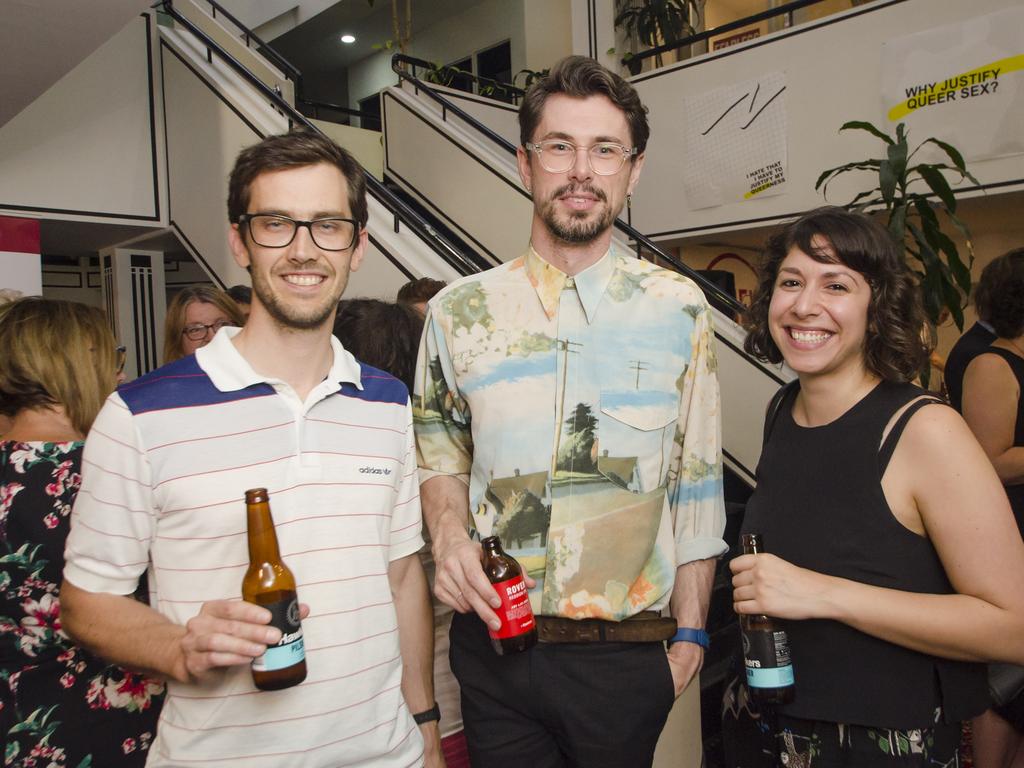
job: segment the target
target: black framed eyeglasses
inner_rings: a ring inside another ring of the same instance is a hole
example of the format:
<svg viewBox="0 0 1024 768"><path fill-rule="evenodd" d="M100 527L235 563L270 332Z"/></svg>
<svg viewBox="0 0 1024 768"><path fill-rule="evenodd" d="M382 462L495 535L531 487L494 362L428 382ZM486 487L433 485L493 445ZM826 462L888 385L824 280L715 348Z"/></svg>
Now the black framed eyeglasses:
<svg viewBox="0 0 1024 768"><path fill-rule="evenodd" d="M123 372L126 364L127 354L126 348L124 345L120 345L115 348L116 356L116 369L115 373L119 375Z"/></svg>
<svg viewBox="0 0 1024 768"><path fill-rule="evenodd" d="M185 326L182 331L182 334L192 341L198 341L204 339L211 333L215 335L222 327L231 323L227 320L218 320L211 324L193 323Z"/></svg>
<svg viewBox="0 0 1024 768"><path fill-rule="evenodd" d="M569 171L574 165L578 151L586 150L589 166L595 174L609 176L619 172L627 160L637 154L637 147L629 148L614 142L599 142L589 146L578 146L569 141L560 139L550 139L539 142L526 142L526 149L535 152L543 168L552 173L561 173Z"/></svg>
<svg viewBox="0 0 1024 768"><path fill-rule="evenodd" d="M359 229L358 222L352 219L339 217L328 217L312 220L296 220L283 215L273 214L245 214L239 217L239 224L247 226L253 242L263 247L274 248L285 248L293 242L299 227L307 227L315 245L324 251L343 251L352 247L358 235Z"/></svg>

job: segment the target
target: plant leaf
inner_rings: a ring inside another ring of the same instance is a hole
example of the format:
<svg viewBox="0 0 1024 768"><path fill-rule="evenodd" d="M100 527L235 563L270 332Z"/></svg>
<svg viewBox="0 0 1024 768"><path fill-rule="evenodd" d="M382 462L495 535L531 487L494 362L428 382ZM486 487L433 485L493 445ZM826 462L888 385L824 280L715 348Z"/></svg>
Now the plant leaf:
<svg viewBox="0 0 1024 768"><path fill-rule="evenodd" d="M951 212L955 212L957 203L954 195L947 181L941 171L930 165L925 164L921 164L914 167L912 170L917 172L928 185L931 190L938 196L947 210Z"/></svg>
<svg viewBox="0 0 1024 768"><path fill-rule="evenodd" d="M851 130L863 130L868 132L883 140L885 143L890 145L894 143L892 138L884 132L869 122L863 121L852 121L844 123L838 131Z"/></svg>
<svg viewBox="0 0 1024 768"><path fill-rule="evenodd" d="M881 161L879 168L879 189L883 199L888 207L892 207L895 194L897 180L896 171L889 159Z"/></svg>
<svg viewBox="0 0 1024 768"><path fill-rule="evenodd" d="M954 147L947 143L933 137L931 137L922 142L918 147L918 149L929 143L934 144L944 151L953 163L957 170L963 175L967 175L966 165L960 152Z"/></svg>

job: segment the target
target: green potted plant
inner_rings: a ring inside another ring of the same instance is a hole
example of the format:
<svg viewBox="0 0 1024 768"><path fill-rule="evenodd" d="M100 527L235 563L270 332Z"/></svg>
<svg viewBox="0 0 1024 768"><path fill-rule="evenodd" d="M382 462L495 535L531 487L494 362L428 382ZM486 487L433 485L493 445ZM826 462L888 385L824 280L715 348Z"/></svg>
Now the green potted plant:
<svg viewBox="0 0 1024 768"><path fill-rule="evenodd" d="M963 310L971 287L971 267L975 258L968 226L956 216L957 201L945 172L955 174L955 184L967 179L979 185L978 180L968 171L961 153L951 145L933 137L927 138L910 150L907 131L903 123L897 124L894 138L869 122L852 121L843 124L839 131L856 130L868 132L885 143L884 156L844 164L824 171L814 186L827 197L827 186L838 177L854 172L869 172L877 175L877 183L873 188L859 193L845 206L850 209L879 211L886 216L888 229L895 240L903 246L918 277L925 309L933 331L947 311L961 331L964 324ZM949 162L928 163L914 160L918 153L926 144L940 149ZM943 228L943 219L961 233L965 242L966 258L962 258L955 242Z"/></svg>
<svg viewBox="0 0 1024 768"><path fill-rule="evenodd" d="M696 0L616 0L616 15L614 21L615 26L624 30L628 35L633 36L643 45L652 48L665 44L670 44L696 33L690 18L699 18L700 9ZM633 74L637 74L641 63L628 61L627 65ZM658 67L663 65L662 55L658 52L655 56L655 62Z"/></svg>

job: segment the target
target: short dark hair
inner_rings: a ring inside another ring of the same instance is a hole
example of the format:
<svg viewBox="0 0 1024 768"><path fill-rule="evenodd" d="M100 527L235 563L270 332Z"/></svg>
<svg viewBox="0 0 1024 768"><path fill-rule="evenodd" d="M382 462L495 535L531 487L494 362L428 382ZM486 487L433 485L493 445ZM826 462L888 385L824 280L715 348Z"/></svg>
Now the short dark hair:
<svg viewBox="0 0 1024 768"><path fill-rule="evenodd" d="M1021 336L1024 331L1024 248L1016 248L991 261L983 270L975 292L975 304L978 315L983 321L988 322L999 337L1012 339Z"/></svg>
<svg viewBox="0 0 1024 768"><path fill-rule="evenodd" d="M348 201L352 217L358 222L361 228L366 226L368 215L366 196L366 176L362 168L349 152L322 134L305 129L298 129L285 134L268 136L260 142L244 149L239 153L229 179L229 187L227 203L229 221L236 224L247 211L253 181L262 173L310 166L325 163L337 167L346 180L348 188Z"/></svg>
<svg viewBox="0 0 1024 768"><path fill-rule="evenodd" d="M347 350L359 360L393 375L400 380L412 391L414 382L419 342L424 323L423 318L409 306L372 299L361 298L340 301L335 319L333 333Z"/></svg>
<svg viewBox="0 0 1024 768"><path fill-rule="evenodd" d="M557 62L546 76L535 81L524 97L519 109L520 140L523 147L533 140L533 135L541 121L543 109L548 97L554 94L564 94L577 99L602 94L624 112L630 130L632 143L637 149L637 155L644 153L650 133L646 109L642 103L637 92L629 82L601 65L594 59L582 56L569 56Z"/></svg>
<svg viewBox="0 0 1024 768"><path fill-rule="evenodd" d="M252 304L252 289L248 286L239 284L232 286L225 291L237 304Z"/></svg>
<svg viewBox="0 0 1024 768"><path fill-rule="evenodd" d="M812 211L787 225L767 241L759 271L758 284L744 322L749 332L744 344L745 350L759 359L773 363L781 363L783 356L769 333L769 307L781 263L792 249L796 248L820 263L840 263L863 275L870 286L871 294L867 314L867 327L865 343L865 363L868 370L888 381L909 382L919 374L928 358L929 350L922 336L925 320L920 290L901 249L883 226L866 215L834 207L823 207ZM829 248L821 248L811 242L819 236L827 240Z"/></svg>
<svg viewBox="0 0 1024 768"><path fill-rule="evenodd" d="M399 303L411 304L428 301L448 284L443 281L425 277L409 281L400 288L396 298Z"/></svg>

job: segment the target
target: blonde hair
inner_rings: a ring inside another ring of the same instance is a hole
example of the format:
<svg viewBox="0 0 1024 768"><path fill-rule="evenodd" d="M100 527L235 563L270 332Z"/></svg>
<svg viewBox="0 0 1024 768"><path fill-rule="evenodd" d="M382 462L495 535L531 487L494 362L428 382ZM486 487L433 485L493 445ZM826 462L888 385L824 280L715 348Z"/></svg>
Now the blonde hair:
<svg viewBox="0 0 1024 768"><path fill-rule="evenodd" d="M208 285L198 285L185 288L175 295L166 312L163 357L163 363L167 364L185 356L182 340L185 323L186 311L189 304L196 301L214 305L228 318L230 324L241 327L245 322L243 314L234 300L225 292Z"/></svg>
<svg viewBox="0 0 1024 768"><path fill-rule="evenodd" d="M115 389L118 363L115 341L104 314L100 309L75 302L34 297L26 297L0 306L0 349L4 350L0 370L0 413L10 417L25 409L61 406L76 431L87 434L105 399Z"/></svg>

